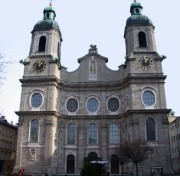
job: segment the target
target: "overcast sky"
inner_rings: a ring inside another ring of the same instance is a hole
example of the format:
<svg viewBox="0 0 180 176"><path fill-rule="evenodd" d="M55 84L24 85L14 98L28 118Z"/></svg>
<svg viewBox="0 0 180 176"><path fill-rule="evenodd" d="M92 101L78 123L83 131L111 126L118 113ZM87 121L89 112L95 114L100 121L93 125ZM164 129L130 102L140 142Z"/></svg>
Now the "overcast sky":
<svg viewBox="0 0 180 176"><path fill-rule="evenodd" d="M53 5L56 11L56 20L59 24L63 39L62 46L62 53L61 62L63 66L67 67L69 72L70 71L77 69L78 65L77 59L87 54L91 44L97 45L98 53L110 59L106 66L114 70L117 70L119 65L125 62L125 51L124 30L126 21L130 14L129 10L130 6L133 1L129 0L54 0ZM0 14L1 18L0 29L0 53L4 54L6 59L10 58L16 61L15 63L9 66L6 80L3 85L0 85L0 110L1 114L5 115L9 122L13 120L15 124L18 120L18 116L14 112L19 110L21 89L21 84L19 81L23 75L23 66L18 61L27 57L29 53L31 38L31 32L35 24L43 18L43 9L49 5L49 0L18 0L14 1L10 0L5 0L1 2L1 9ZM179 14L180 0L171 0L170 2L161 0L140 0L143 7L143 14L148 16L152 20L155 27L155 35L158 53L161 55L166 55L167 57L163 62L163 69L164 73L167 77L165 85L166 91L167 108L175 111L176 116L180 116L180 95L178 86L180 71L180 58L179 54L180 48L180 31Z"/></svg>

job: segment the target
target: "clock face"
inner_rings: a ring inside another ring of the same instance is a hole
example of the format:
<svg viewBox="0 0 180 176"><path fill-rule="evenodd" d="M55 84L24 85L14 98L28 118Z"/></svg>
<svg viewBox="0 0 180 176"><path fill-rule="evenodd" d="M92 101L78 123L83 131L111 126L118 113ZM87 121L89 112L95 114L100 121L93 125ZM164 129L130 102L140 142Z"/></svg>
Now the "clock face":
<svg viewBox="0 0 180 176"><path fill-rule="evenodd" d="M46 63L44 61L40 60L38 61L36 61L33 65L33 70L37 72L39 72L39 73L44 71L46 67Z"/></svg>
<svg viewBox="0 0 180 176"><path fill-rule="evenodd" d="M138 63L141 68L143 69L147 69L151 68L153 64L153 60L150 58L146 56L143 56L143 57L139 59Z"/></svg>

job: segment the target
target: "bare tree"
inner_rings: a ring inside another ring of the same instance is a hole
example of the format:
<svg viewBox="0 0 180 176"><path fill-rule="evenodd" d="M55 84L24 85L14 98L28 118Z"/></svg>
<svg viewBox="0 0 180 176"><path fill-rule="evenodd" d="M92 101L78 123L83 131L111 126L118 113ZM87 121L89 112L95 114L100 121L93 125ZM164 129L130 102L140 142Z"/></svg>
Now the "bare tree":
<svg viewBox="0 0 180 176"><path fill-rule="evenodd" d="M132 142L128 142L127 145L127 154L128 156L132 161L135 165L136 167L136 176L138 176L138 163L139 163L145 160L146 159L146 155L147 153L150 149L149 145L148 147L146 143L147 142L145 142L141 140L135 140Z"/></svg>
<svg viewBox="0 0 180 176"><path fill-rule="evenodd" d="M119 160L121 167L121 172L122 176L124 175L124 164L128 162L128 149L127 151L128 147L127 149L127 143L121 143L118 149L117 148L118 157L119 155Z"/></svg>
<svg viewBox="0 0 180 176"><path fill-rule="evenodd" d="M3 56L1 52L0 55L0 86L3 82L4 79L5 81L7 70L8 65L12 63L12 61L10 59L6 60L4 54Z"/></svg>

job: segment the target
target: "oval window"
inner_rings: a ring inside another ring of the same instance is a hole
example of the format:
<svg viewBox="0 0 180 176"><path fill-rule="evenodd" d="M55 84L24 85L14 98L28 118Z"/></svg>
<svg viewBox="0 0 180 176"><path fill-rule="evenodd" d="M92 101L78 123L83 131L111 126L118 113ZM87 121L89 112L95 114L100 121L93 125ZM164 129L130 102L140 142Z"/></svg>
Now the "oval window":
<svg viewBox="0 0 180 176"><path fill-rule="evenodd" d="M31 105L33 108L37 108L41 106L42 104L42 95L39 93L34 93L31 98Z"/></svg>
<svg viewBox="0 0 180 176"><path fill-rule="evenodd" d="M110 98L108 101L108 109L113 112L117 111L119 108L119 100L116 98Z"/></svg>
<svg viewBox="0 0 180 176"><path fill-rule="evenodd" d="M90 98L87 103L87 108L89 112L96 112L97 111L99 107L99 103L97 99L93 98Z"/></svg>
<svg viewBox="0 0 180 176"><path fill-rule="evenodd" d="M67 110L70 112L76 112L78 108L78 101L76 99L72 98L68 100L67 103Z"/></svg>
<svg viewBox="0 0 180 176"><path fill-rule="evenodd" d="M155 96L153 92L151 91L144 91L143 96L142 95L143 102L146 106L150 106L154 105L155 101Z"/></svg>

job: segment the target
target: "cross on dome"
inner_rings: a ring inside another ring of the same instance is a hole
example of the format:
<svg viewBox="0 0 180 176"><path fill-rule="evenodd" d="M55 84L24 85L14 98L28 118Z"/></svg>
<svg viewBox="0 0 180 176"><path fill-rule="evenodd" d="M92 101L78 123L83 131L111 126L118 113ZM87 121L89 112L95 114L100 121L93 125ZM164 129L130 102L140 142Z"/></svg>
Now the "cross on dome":
<svg viewBox="0 0 180 176"><path fill-rule="evenodd" d="M50 1L49 5L52 6L52 0L50 0Z"/></svg>

